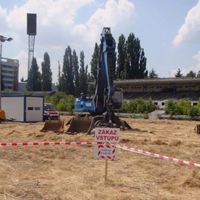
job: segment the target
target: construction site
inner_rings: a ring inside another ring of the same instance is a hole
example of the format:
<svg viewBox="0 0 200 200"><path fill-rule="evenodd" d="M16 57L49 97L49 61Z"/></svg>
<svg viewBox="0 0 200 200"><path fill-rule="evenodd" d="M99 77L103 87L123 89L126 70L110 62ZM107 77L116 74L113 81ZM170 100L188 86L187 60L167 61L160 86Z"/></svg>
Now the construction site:
<svg viewBox="0 0 200 200"><path fill-rule="evenodd" d="M160 120L123 118L118 115L123 101L123 91L115 87L112 73L115 51L115 43L109 27L104 27L101 36L100 53L95 84L95 94L91 97L80 96L74 100L74 116L61 115L55 110L52 104L44 103L44 96L34 93L34 97L31 93L22 95L11 93L1 98L2 102L0 138L0 199L19 200L35 200L42 199L47 200L114 199L118 200L139 199L159 200L172 199L199 199L200 193L200 150L199 133L197 121Z"/></svg>
<svg viewBox="0 0 200 200"><path fill-rule="evenodd" d="M94 142L94 136L83 134L72 135L64 134L56 134L52 131L44 133L40 131L43 126L43 122L31 123L5 122L1 124L0 135L1 144L0 183L0 199L19 200L25 199L29 200L38 199L53 200L57 199L61 200L90 199L148 199L153 200L158 199L162 200L169 199L191 199L198 200L200 195L200 175L199 168L194 166L184 165L182 162L176 163L162 159L156 159L152 157L148 157L119 149L117 161L108 161L108 179L106 185L104 181L105 171L105 160L95 160L93 157L93 145L69 144L68 142L62 145L57 141L87 141ZM192 121L148 120L137 119L126 119L129 124L134 128L134 130L120 132L120 140L119 144L123 146L132 147L167 156L200 163L199 135L195 133L194 128L198 122ZM44 141L58 142L51 144L47 142L42 144L36 143ZM66 122L72 117L62 117Z"/></svg>
<svg viewBox="0 0 200 200"><path fill-rule="evenodd" d="M184 2L184 8L179 5L160 5L158 1L155 5L141 4L137 1L123 0L110 0L99 3L91 1L78 1L71 5L70 1L57 0L42 3L38 1L33 4L29 1L4 4L0 3L1 18L5 23L4 29L0 36L0 200L135 200L200 200L200 192L200 71L193 71L199 69L200 57L200 51L193 55L197 42L192 45L192 39L187 39L197 35L194 30L190 33L190 26L195 27L199 20L198 13L200 1L195 5ZM7 49L7 55L18 58L14 59L2 57L2 45L14 39L3 35L14 34L17 43ZM24 54L24 33L25 21L27 22L28 54ZM169 77L158 76L154 69L147 69L147 59L148 66L160 68L161 72ZM37 33L37 24L39 25L37 50L35 52L35 40ZM189 43L181 49L174 49L184 42ZM177 32L180 18L184 23ZM183 74L179 67L176 73L175 66L183 66ZM63 61L60 66L61 52L64 52ZM172 17L169 21L162 20L168 18L170 10ZM95 43L93 55L91 49L91 43ZM179 13L171 9L179 7ZM36 56L41 64L41 70L37 62ZM141 35L141 42L136 35ZM184 19L186 9L188 13ZM47 49L51 54L51 61ZM78 48L77 54L74 47ZM41 55L45 52L42 60Z"/></svg>

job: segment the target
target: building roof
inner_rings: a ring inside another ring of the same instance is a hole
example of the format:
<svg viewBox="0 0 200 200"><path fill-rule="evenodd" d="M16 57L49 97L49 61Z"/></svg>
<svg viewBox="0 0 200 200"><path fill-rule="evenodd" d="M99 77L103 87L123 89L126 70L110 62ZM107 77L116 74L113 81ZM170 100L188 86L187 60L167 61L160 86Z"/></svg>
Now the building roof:
<svg viewBox="0 0 200 200"><path fill-rule="evenodd" d="M138 84L136 85L140 84L142 85L145 84L163 84L174 83L174 84L178 83L182 84L181 83L185 84L186 83L200 83L200 78L158 78L154 79L136 79L120 80L115 80L114 83L118 85L128 85L126 84L131 85L129 84L133 85Z"/></svg>
<svg viewBox="0 0 200 200"><path fill-rule="evenodd" d="M19 92L13 92L13 91L11 92L2 92L1 95L3 97L22 97L26 96L31 97L43 97L48 95L52 93L52 92L36 91Z"/></svg>

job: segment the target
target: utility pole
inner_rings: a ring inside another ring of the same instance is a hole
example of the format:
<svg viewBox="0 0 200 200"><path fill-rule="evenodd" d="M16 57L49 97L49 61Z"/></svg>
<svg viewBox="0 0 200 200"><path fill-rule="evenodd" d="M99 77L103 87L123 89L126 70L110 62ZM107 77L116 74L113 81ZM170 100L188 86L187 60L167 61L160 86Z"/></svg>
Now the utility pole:
<svg viewBox="0 0 200 200"><path fill-rule="evenodd" d="M1 98L2 94L1 96L2 90L2 80L3 82L2 77L2 63L1 65L2 61L2 43L6 41L9 41L14 40L10 37L7 37L0 35L0 111L1 109Z"/></svg>

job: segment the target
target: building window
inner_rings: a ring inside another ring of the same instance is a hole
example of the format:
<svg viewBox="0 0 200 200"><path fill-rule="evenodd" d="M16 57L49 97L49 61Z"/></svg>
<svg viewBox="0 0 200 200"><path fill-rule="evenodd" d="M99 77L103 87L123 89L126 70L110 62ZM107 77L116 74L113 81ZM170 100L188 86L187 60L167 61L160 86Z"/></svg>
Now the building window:
<svg viewBox="0 0 200 200"><path fill-rule="evenodd" d="M41 108L39 107L35 107L35 110L41 110Z"/></svg>
<svg viewBox="0 0 200 200"><path fill-rule="evenodd" d="M165 102L162 102L162 106L166 105L165 104Z"/></svg>
<svg viewBox="0 0 200 200"><path fill-rule="evenodd" d="M33 107L28 107L28 110L33 110Z"/></svg>
<svg viewBox="0 0 200 200"><path fill-rule="evenodd" d="M3 78L3 83L5 83L12 84L13 82L14 81L4 80Z"/></svg>

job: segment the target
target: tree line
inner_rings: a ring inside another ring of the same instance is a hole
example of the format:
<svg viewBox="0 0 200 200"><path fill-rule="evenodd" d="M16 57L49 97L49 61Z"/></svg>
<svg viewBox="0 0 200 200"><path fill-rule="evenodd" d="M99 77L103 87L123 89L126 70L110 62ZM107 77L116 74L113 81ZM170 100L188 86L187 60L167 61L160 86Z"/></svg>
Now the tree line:
<svg viewBox="0 0 200 200"><path fill-rule="evenodd" d="M64 92L70 95L79 96L82 92L85 96L89 92L90 88L87 82L92 82L96 80L97 76L97 69L99 61L99 55L100 49L99 45L95 43L94 49L90 63L90 73L88 67L85 63L85 56L83 51L81 51L79 56L77 55L76 50L72 50L69 45L65 50L63 58L63 64L62 69L59 63L58 65L58 78L57 85L58 91ZM116 47L116 52L114 58L114 66L112 70L114 79L137 79L148 78L148 70L146 69L147 59L145 55L144 49L141 47L139 38L138 38L132 33L130 33L127 38L122 34L119 36L118 41ZM28 74L27 85L27 91L51 91L52 83L52 74L49 54L45 51L43 61L41 64L41 73L40 73L36 58L33 58L31 67Z"/></svg>
<svg viewBox="0 0 200 200"><path fill-rule="evenodd" d="M182 73L180 68L179 67L175 75L176 78L185 78L183 77L190 78L200 78L200 71L197 72L197 73L192 70L191 70L185 75Z"/></svg>
<svg viewBox="0 0 200 200"><path fill-rule="evenodd" d="M134 33L130 33L126 40L125 35L121 34L118 39L117 48L117 53L115 54L114 61L115 64L112 70L114 79L138 79L147 78L148 76L148 72L146 68L147 60L146 56L145 58L145 53L143 48L141 47L139 38L135 37ZM92 54L92 58L90 63L91 65L91 77L96 80L97 74L97 69L99 58L100 46L96 43L95 42L94 53Z"/></svg>
<svg viewBox="0 0 200 200"><path fill-rule="evenodd" d="M79 62L78 57L75 50L72 51L70 46L68 46L65 51L65 53L63 59L63 66L61 71L60 67L60 63L58 66L58 81L57 85L58 91L65 92L66 94L70 94L76 96L80 95L82 93L87 94L88 86L88 80L89 76L88 71L88 67L89 66L85 65L84 58L85 58L83 50L80 53L80 65ZM36 58L33 58L31 67L28 74L27 85L27 90L30 91L51 91L52 89L52 73L50 65L50 58L47 52L45 52L44 56L44 60L41 65L41 73L40 73Z"/></svg>

